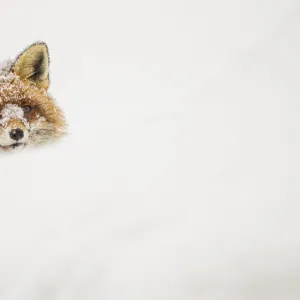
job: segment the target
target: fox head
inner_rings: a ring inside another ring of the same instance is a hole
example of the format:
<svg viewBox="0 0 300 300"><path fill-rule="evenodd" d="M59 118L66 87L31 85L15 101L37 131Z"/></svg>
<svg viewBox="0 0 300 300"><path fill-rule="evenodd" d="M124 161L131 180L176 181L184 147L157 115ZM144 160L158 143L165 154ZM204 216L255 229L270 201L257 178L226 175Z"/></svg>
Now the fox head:
<svg viewBox="0 0 300 300"><path fill-rule="evenodd" d="M22 149L26 146L36 146L59 138L65 133L66 123L62 112L48 93L49 83L49 56L48 49L45 43L40 42L32 45L24 51L13 61L8 61L0 70L0 149L7 151L15 149Z"/></svg>

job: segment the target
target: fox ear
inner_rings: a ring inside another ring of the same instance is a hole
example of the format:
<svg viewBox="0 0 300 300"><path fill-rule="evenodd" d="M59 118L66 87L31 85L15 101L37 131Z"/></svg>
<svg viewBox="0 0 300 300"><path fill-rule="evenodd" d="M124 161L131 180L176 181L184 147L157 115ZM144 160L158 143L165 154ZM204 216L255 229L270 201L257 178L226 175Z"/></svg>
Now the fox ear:
<svg viewBox="0 0 300 300"><path fill-rule="evenodd" d="M29 47L18 56L13 67L14 72L22 79L27 79L35 83L39 88L43 88L47 90L49 86L49 57L47 45L44 43L36 43Z"/></svg>

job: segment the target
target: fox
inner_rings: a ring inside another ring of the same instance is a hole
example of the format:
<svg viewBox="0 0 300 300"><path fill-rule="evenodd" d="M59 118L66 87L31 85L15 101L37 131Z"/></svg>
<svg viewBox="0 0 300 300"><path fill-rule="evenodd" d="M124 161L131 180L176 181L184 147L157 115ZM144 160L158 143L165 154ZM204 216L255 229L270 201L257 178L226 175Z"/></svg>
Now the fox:
<svg viewBox="0 0 300 300"><path fill-rule="evenodd" d="M23 51L13 60L6 60L0 68L0 151L9 152L15 150L21 150L27 147L34 147L58 140L65 135L67 126L64 114L48 91L50 83L49 74L49 69L50 59L48 47L45 42L36 42L28 47Z"/></svg>

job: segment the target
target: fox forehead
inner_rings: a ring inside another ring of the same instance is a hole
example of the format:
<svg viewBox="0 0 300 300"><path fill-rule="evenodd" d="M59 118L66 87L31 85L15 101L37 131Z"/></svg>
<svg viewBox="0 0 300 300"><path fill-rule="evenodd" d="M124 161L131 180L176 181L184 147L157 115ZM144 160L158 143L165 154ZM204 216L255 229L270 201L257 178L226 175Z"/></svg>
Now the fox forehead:
<svg viewBox="0 0 300 300"><path fill-rule="evenodd" d="M60 115L58 109L54 103L53 99L49 96L45 90L39 88L34 84L30 81L26 79L21 79L12 72L8 71L10 67L10 63L0 70L0 114L3 115L1 112L3 110L9 105L15 105L21 107L28 105L37 108L39 113L38 116L44 117L50 121L55 122Z"/></svg>
<svg viewBox="0 0 300 300"><path fill-rule="evenodd" d="M46 91L42 89L38 89L34 84L27 80L22 80L12 72L8 73L7 74L6 69L0 71L0 108L4 106L8 103L18 104L21 105L25 102L34 103L39 103L41 104L47 101L51 101L47 95Z"/></svg>

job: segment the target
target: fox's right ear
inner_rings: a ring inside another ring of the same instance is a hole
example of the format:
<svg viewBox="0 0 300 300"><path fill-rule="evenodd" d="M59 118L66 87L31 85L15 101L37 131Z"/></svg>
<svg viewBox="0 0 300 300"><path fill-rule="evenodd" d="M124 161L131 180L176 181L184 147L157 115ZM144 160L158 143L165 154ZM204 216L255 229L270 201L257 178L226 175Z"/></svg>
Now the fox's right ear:
<svg viewBox="0 0 300 300"><path fill-rule="evenodd" d="M41 42L32 45L22 52L16 60L13 67L13 71L22 79L27 79L35 83L39 88L43 88L47 90L49 86L49 57L47 45Z"/></svg>

